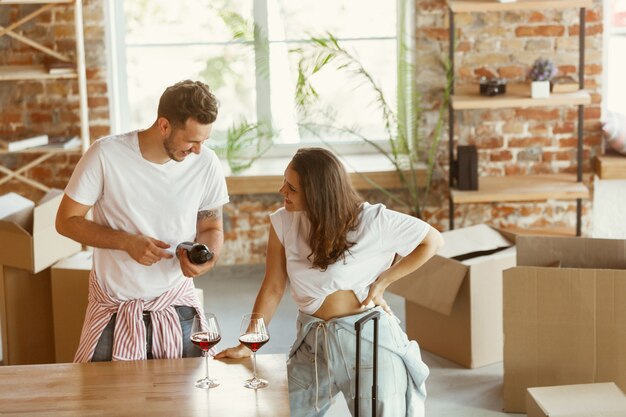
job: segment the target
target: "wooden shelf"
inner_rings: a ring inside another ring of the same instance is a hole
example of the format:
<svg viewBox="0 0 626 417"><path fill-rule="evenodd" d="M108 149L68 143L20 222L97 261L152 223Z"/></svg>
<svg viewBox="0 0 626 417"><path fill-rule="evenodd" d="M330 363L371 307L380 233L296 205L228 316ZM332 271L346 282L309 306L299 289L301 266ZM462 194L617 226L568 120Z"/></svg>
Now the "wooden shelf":
<svg viewBox="0 0 626 417"><path fill-rule="evenodd" d="M74 3L75 0L0 0L0 4L4 5L11 4L43 4L52 3L57 4L55 3L61 4Z"/></svg>
<svg viewBox="0 0 626 417"><path fill-rule="evenodd" d="M595 171L600 179L626 179L626 156L615 154L599 155L595 159Z"/></svg>
<svg viewBox="0 0 626 417"><path fill-rule="evenodd" d="M582 183L577 182L575 176L568 174L547 174L543 175L489 177L479 177L479 190L471 191L451 190L452 201L456 204L479 203L510 202L543 201L548 200L567 200L586 199L590 196L587 187Z"/></svg>
<svg viewBox="0 0 626 417"><path fill-rule="evenodd" d="M0 66L0 81L38 80L45 79L72 79L77 78L77 71L73 69L62 70L64 72L51 74L47 71L43 65L30 65L28 66Z"/></svg>
<svg viewBox="0 0 626 417"><path fill-rule="evenodd" d="M68 57L42 44L38 34L36 38L30 38L21 34L19 27L25 25L36 18L56 7L73 5L76 55L72 68L56 68L50 73L44 65L16 65L0 66L0 81L8 82L28 80L44 80L77 79L78 88L81 147L83 153L90 144L85 60L84 47L83 15L82 2L78 0L0 0L0 6L19 5L30 5L39 6L25 8L17 15L10 18L5 28L0 27L0 36L9 36L17 41L43 53L46 58L50 57L65 62L71 62ZM16 151L18 153L31 153L35 155L18 168L4 166L0 162L0 172L5 175L0 178L0 185L12 180L16 180L43 191L48 191L49 187L23 174L59 153L67 153L78 152L78 149L68 149L55 145L49 145ZM4 151L0 153L12 153Z"/></svg>
<svg viewBox="0 0 626 417"><path fill-rule="evenodd" d="M581 90L571 93L553 93L547 98L536 99L530 97L530 84L512 84L507 86L506 94L489 97L480 95L478 85L474 86L463 86L458 88L451 98L452 108L456 110L485 109L508 108L541 107L562 106L583 105L587 105L591 103L591 98L588 92Z"/></svg>
<svg viewBox="0 0 626 417"><path fill-rule="evenodd" d="M592 6L592 0L520 0L510 3L501 3L496 0L448 0L448 6L454 13L465 12L480 12L503 11L530 11L544 9L584 8L588 8Z"/></svg>

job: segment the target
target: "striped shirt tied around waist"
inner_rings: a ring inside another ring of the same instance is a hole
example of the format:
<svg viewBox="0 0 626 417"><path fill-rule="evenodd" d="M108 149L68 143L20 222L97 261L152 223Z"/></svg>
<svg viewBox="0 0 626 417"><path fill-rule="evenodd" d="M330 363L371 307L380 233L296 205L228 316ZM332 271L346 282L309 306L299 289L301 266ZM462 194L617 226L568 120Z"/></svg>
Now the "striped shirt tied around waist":
<svg viewBox="0 0 626 417"><path fill-rule="evenodd" d="M179 317L174 306L190 306L195 308L199 313L203 312L192 279L186 279L178 286L149 301L138 299L122 301L109 296L100 285L93 269L90 274L88 304L78 349L74 358L74 363L84 363L90 361L104 329L110 321L113 314L117 313L113 342L112 360L146 360L146 327L143 320L143 311L150 313L153 332L152 341L152 354L155 359L178 358L182 356L183 347L182 330Z"/></svg>

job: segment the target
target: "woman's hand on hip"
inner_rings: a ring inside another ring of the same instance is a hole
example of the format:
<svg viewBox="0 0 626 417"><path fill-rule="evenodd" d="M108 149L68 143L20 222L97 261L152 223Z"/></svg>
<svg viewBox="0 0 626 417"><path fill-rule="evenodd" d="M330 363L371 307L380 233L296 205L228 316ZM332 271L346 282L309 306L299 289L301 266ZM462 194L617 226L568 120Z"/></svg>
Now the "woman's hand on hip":
<svg viewBox="0 0 626 417"><path fill-rule="evenodd" d="M389 306L383 297L385 291L388 286L379 279L371 284L369 290L368 296L363 300L362 305L363 307L367 307L372 301L374 305L382 307L384 311L390 314L393 314Z"/></svg>

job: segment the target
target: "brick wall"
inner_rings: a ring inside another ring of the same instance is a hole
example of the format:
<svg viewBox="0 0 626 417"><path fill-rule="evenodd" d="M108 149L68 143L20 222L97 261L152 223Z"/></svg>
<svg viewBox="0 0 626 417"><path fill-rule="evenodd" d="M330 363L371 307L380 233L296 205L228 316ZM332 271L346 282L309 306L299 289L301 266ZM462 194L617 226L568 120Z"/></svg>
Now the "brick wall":
<svg viewBox="0 0 626 417"><path fill-rule="evenodd" d="M80 136L78 84L76 80L58 80L0 81L0 138L9 141L44 133L53 136ZM83 5L84 37L86 58L90 137L95 138L108 134L110 130L106 75L103 2L98 0L86 0ZM70 4L56 6L15 29L20 34L62 54L75 58L74 6ZM80 154L60 154L30 170L25 175L50 187L64 188ZM30 65L43 63L45 54L24 43L4 35L0 40L0 65ZM39 7L39 5L1 5L0 10L0 25L6 27L24 17ZM0 185L0 193L14 191L33 199L41 198L41 192L16 180ZM0 164L11 169L16 169L41 155L35 154L0 155Z"/></svg>
<svg viewBox="0 0 626 417"><path fill-rule="evenodd" d="M537 57L549 57L557 64L560 74L578 75L578 59L579 8L553 11L482 13L459 13L455 15L456 36L455 61L456 86L475 85L481 76L504 77L510 82L525 82L528 68ZM572 107L459 111L455 113L455 144L475 144L479 151L479 175L522 175L543 173L576 172L577 107ZM543 227L548 226L563 227L575 225L576 203L543 203L460 205L455 206L455 226L460 227L486 221L501 226ZM592 104L584 108L584 180L590 186L592 157L601 151L600 115L602 71L602 1L595 0L592 8L586 11L585 85L592 98ZM449 32L447 7L444 0L418 0L417 39L420 66L418 80L420 85L441 88L443 79L438 59L448 57ZM440 148L440 181L445 183L448 168L447 135ZM590 202L583 202L583 232L589 229ZM447 225L448 210L437 210L434 222ZM438 184L444 197L446 185ZM447 206L447 201L442 197L440 204Z"/></svg>
<svg viewBox="0 0 626 417"><path fill-rule="evenodd" d="M507 77L510 81L524 81L527 68L539 56L553 57L562 73L577 74L578 10L477 14L459 14L456 18L458 37L455 60L458 84L474 83L482 75ZM574 172L576 139L576 108L535 108L457 112L455 132L459 144L475 144L479 147L480 175L513 175L549 172ZM11 139L33 133L72 135L79 134L77 85L75 81L22 81L18 82L0 82L0 139ZM416 35L419 67L417 82L423 90L424 124L432 128L445 79L440 61L448 55L448 18L445 0L415 0L418 12ZM282 205L279 195L233 196L225 211L226 241L222 264L263 263L269 221L267 215ZM575 203L543 203L459 205L456 211L456 227L486 222L502 226L572 226L575 222ZM95 139L109 133L103 17L103 3L98 0L87 0L84 4L85 35L91 137ZM587 22L585 84L592 94L593 104L585 109L584 167L586 180L591 176L591 157L600 150L600 94L602 71L602 1L595 0L593 9L587 11ZM73 53L72 8L57 7L53 12L44 14L22 28L24 33L59 51ZM439 148L439 163L434 174L434 182L423 211L423 218L442 231L448 226L447 175L447 136ZM79 155L59 155L25 174L52 187L64 188ZM5 36L0 39L0 64L27 64L40 62L42 54ZM36 6L2 6L0 25L5 27ZM42 193L15 181L0 185L0 195L11 190L36 200ZM16 169L35 155L2 155L0 164ZM377 190L363 193L369 201L386 203L389 207L401 209ZM583 204L584 228L588 228L590 203Z"/></svg>

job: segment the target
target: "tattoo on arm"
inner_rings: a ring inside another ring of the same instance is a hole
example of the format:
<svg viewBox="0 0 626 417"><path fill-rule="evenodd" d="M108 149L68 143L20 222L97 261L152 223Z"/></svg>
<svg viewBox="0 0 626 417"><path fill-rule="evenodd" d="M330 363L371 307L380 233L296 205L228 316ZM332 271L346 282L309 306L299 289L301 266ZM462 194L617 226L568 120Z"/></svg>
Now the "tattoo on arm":
<svg viewBox="0 0 626 417"><path fill-rule="evenodd" d="M206 210L198 212L197 219L198 223L199 222L206 220L216 220L221 218L222 213L222 209L221 207L216 209L210 210Z"/></svg>

